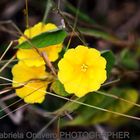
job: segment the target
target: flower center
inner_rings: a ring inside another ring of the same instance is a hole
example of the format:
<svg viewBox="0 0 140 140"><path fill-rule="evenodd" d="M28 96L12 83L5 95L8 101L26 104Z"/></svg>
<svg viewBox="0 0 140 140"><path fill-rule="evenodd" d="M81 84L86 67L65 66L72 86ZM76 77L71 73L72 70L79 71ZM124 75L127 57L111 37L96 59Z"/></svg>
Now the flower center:
<svg viewBox="0 0 140 140"><path fill-rule="evenodd" d="M88 68L89 67L85 64L82 64L81 66L81 70L82 72L86 72Z"/></svg>

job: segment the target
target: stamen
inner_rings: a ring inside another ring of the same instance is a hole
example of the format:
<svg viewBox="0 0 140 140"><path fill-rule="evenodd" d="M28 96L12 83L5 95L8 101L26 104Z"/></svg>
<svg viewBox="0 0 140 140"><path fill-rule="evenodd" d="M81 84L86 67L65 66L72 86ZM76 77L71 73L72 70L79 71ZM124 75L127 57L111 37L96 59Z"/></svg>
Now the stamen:
<svg viewBox="0 0 140 140"><path fill-rule="evenodd" d="M89 67L85 64L82 64L81 67L81 71L86 72L88 68Z"/></svg>

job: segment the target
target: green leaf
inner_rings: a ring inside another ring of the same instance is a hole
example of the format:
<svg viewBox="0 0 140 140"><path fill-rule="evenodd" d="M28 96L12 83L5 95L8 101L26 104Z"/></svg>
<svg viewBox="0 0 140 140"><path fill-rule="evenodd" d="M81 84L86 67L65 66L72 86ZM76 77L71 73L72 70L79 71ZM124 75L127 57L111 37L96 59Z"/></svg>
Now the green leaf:
<svg viewBox="0 0 140 140"><path fill-rule="evenodd" d="M67 93L64 88L63 84L58 80L56 80L56 81L52 83L51 88L55 93L61 96L69 96L72 94ZM81 105L73 102L68 102L64 105L62 106L64 107L60 108L60 110L64 110L65 112L65 110L71 113L75 110ZM73 101L74 99L79 101L82 102L85 100L85 97L80 98L76 99L78 98L74 96L71 97L73 97Z"/></svg>
<svg viewBox="0 0 140 140"><path fill-rule="evenodd" d="M31 39L30 40L30 41L34 47L39 48L41 48L49 46L58 44L63 42L67 34L66 31L65 31L62 29L57 29L55 30L44 32L36 36ZM22 43L15 47L18 48L27 49L32 48L31 44L27 41L26 41Z"/></svg>
<svg viewBox="0 0 140 140"><path fill-rule="evenodd" d="M112 125L116 127L123 125L129 122L130 120L130 118L128 118L117 116L119 117L112 117L114 118L107 121ZM134 116L138 114L139 112L139 107L136 106L132 107L130 110L129 108L129 112L128 110L126 114L129 115ZM140 104L140 101L138 100L137 104ZM138 93L137 94L139 93L136 91L134 91Z"/></svg>
<svg viewBox="0 0 140 140"><path fill-rule="evenodd" d="M120 60L122 65L125 67L129 69L138 69L139 65L136 58L135 59L135 54L132 52L129 51L131 50L125 49L121 52L120 56Z"/></svg>
<svg viewBox="0 0 140 140"><path fill-rule="evenodd" d="M94 114L97 112L98 112L98 110L84 106L81 105L75 112L76 112L77 115L78 113L77 117L74 118L74 120L67 122L66 121L64 125L87 125L90 123L88 122L89 120L93 115ZM97 106L101 104L104 99L104 96L95 94L93 93L89 93L89 94L85 96L85 100L84 103L91 105Z"/></svg>
<svg viewBox="0 0 140 140"><path fill-rule="evenodd" d="M138 98L138 92L134 89L125 89L113 88L110 92L110 93L118 95L118 93L120 93L120 97L128 101L130 101L136 103ZM118 100L109 108L112 110L117 112L124 113L126 112L134 106L133 104L124 102L125 101ZM116 115L112 114L112 117L118 117L118 115Z"/></svg>
<svg viewBox="0 0 140 140"><path fill-rule="evenodd" d="M115 95L128 101L130 101L136 103L138 98L138 92L134 89L125 89L117 88L113 88L113 89L109 91L109 94ZM115 112L124 113L128 112L134 105L130 103L127 103L118 99L113 99L113 102L106 108L108 109ZM106 112L101 112L97 113L97 114L93 116L92 121L93 124L95 124L103 122L112 120L116 119L116 122L118 117L118 119L122 118L121 116L113 114ZM103 116L105 117L102 117Z"/></svg>
<svg viewBox="0 0 140 140"><path fill-rule="evenodd" d="M95 109L84 106L80 106L76 111L76 114L78 114L74 119L74 120L67 122L65 122L65 125L88 125L95 124L108 121L111 119L119 117L121 117L122 116L115 115L111 113L102 111L100 110ZM116 112L123 113L125 113L131 109L134 105L130 103L125 102L121 100L113 98L103 95L96 93L91 93L87 95L85 100L84 103L92 105L97 107L102 108ZM113 88L113 89L109 91L110 92L105 94L110 94L115 95L119 97L134 103L137 102L138 96L137 90L131 89Z"/></svg>
<svg viewBox="0 0 140 140"><path fill-rule="evenodd" d="M101 52L101 56L102 56L106 59L107 63L106 69L107 71L107 77L109 77L111 71L113 66L115 63L115 57L112 51L106 50L108 51L103 51Z"/></svg>
<svg viewBox="0 0 140 140"><path fill-rule="evenodd" d="M51 87L55 93L62 96L66 96L70 95L70 94L66 92L62 83L58 80L56 80L56 81L52 83Z"/></svg>
<svg viewBox="0 0 140 140"><path fill-rule="evenodd" d="M117 43L120 42L120 39L113 35L109 33L99 30L94 29L82 28L78 28L80 32L84 35L90 36L93 37L100 39L102 39L113 43Z"/></svg>

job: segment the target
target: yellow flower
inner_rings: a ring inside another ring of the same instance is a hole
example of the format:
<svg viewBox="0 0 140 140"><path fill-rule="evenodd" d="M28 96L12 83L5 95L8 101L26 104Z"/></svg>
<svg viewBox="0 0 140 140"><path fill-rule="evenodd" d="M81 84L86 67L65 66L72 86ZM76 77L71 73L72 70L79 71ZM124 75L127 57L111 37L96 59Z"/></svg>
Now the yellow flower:
<svg viewBox="0 0 140 140"><path fill-rule="evenodd" d="M99 51L93 48L89 48L85 46L79 45L74 49L70 49L65 53L64 58L61 59L58 64L59 69L58 76L58 77L62 84L64 84L65 90L69 93L74 93L76 96L81 97L88 93L93 91L97 91L100 87L102 83L106 80L106 60L101 56Z"/></svg>
<svg viewBox="0 0 140 140"><path fill-rule="evenodd" d="M15 65L12 69L13 79L13 87L18 87L24 84L26 85L24 86L16 89L16 94L21 98L23 98L26 103L42 103L45 98L45 92L38 91L41 90L46 91L48 84L45 80L43 81L48 75L45 71L45 66L35 67L27 67L23 62L19 62L19 63Z"/></svg>
<svg viewBox="0 0 140 140"><path fill-rule="evenodd" d="M35 49L31 48L32 49L19 49L17 52L17 58L21 60L28 66L40 66L45 64L45 63L42 57L37 53ZM32 27L26 30L25 29L24 36L25 34L28 38L32 38L37 35L38 35L43 32L45 32L51 30L57 29L56 25L50 23L46 24L44 24L40 22L41 23L39 23ZM54 62L58 57L58 55L62 48L62 44L56 44L58 45L47 46L49 47L40 48L38 49L42 52L45 52L47 55L50 61ZM22 36L21 36L18 41L19 43L20 44L25 41L27 40Z"/></svg>

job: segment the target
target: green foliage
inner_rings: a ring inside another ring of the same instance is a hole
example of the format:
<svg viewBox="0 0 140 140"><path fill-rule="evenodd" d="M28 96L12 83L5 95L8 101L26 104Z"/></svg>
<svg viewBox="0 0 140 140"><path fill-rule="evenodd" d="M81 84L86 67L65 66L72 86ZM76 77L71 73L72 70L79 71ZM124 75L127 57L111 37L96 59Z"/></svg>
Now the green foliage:
<svg viewBox="0 0 140 140"><path fill-rule="evenodd" d="M96 24L96 21L91 18L90 19L90 15L89 17L85 12L86 11L81 11L79 8L77 12L77 8L73 6L70 2L66 1L65 0L66 5L65 5L68 10L75 15L76 14L78 14L78 18L88 23L90 22L91 23Z"/></svg>
<svg viewBox="0 0 140 140"><path fill-rule="evenodd" d="M22 43L15 47L17 48L28 49L33 47L33 46L37 48L41 48L49 46L58 44L63 42L67 34L66 31L65 31L62 29L57 29L55 30L44 32L36 36L31 39L30 40L31 44L27 41L26 41Z"/></svg>
<svg viewBox="0 0 140 140"><path fill-rule="evenodd" d="M82 34L94 37L100 39L102 39L110 42L115 43L121 40L115 36L113 36L113 35L103 31L94 29L83 28L79 28L79 30Z"/></svg>
<svg viewBox="0 0 140 140"><path fill-rule="evenodd" d="M56 80L56 81L52 83L51 87L53 91L57 94L62 96L66 96L70 95L70 94L66 92L62 83L58 80Z"/></svg>
<svg viewBox="0 0 140 140"><path fill-rule="evenodd" d="M115 115L111 113L107 112L105 112L95 109L84 106L80 106L76 111L77 115L78 113L77 117L73 118L75 119L71 121L62 120L62 124L65 125L90 125L99 123L103 122L108 121L111 119L115 117L116 118L120 116L116 115ZM134 106L133 105L133 104L125 102L121 100L109 97L96 93L91 93L86 96L84 103L89 104L93 106L95 106L113 111L121 113L125 113ZM135 102L136 102L138 98L138 94L136 90L132 89L124 89L118 88L114 88L111 90L106 94L110 94L115 95L128 101Z"/></svg>
<svg viewBox="0 0 140 140"><path fill-rule="evenodd" d="M67 97L65 96L69 96L72 94L67 93L64 88L63 84L58 80L56 80L56 81L52 83L51 88L55 93L61 96ZM66 103L62 108L62 110L67 110L68 112L72 112L77 109L77 108L81 105L76 103L69 101L71 102ZM79 98L78 99L74 96L73 95L71 99L81 101L79 102L84 102L84 101L86 98L85 97Z"/></svg>
<svg viewBox="0 0 140 140"><path fill-rule="evenodd" d="M128 101L135 102L133 103L137 102L138 96L138 94L136 90L132 89L127 89L113 88L113 89L109 91L109 94L115 95ZM121 113L125 113L131 109L134 105L130 103L126 103L125 101L122 101L118 99L112 99L112 102L110 102L110 105L106 108L112 111L118 112ZM110 121L111 120L116 119L116 120L120 118L120 116L113 114L112 114L105 112L101 112L96 114L95 115L92 119L92 123L98 123L106 121ZM108 98L110 97L105 97ZM108 100L107 98L106 100Z"/></svg>
<svg viewBox="0 0 140 140"><path fill-rule="evenodd" d="M134 53L132 51L131 53L129 49L125 49L121 52L120 56L120 60L122 65L127 68L130 69L138 69L139 65L137 61L137 58L136 58Z"/></svg>
<svg viewBox="0 0 140 140"><path fill-rule="evenodd" d="M109 120L108 123L110 123L112 125L117 127L118 126L123 125L129 122L131 120L129 118L123 117L117 116L119 117L115 117ZM129 115L134 116L139 113L139 107L135 106L130 109L129 110L127 113ZM137 104L140 104L140 102L138 99ZM119 120L119 121L118 122L118 120Z"/></svg>
<svg viewBox="0 0 140 140"><path fill-rule="evenodd" d="M45 11L43 19L43 23L46 23L47 18L50 11L53 7L53 1L51 0L47 0L46 5Z"/></svg>
<svg viewBox="0 0 140 140"><path fill-rule="evenodd" d="M109 77L110 73L112 68L115 63L115 57L112 51L106 50L108 51L104 51L100 54L106 59L107 63L106 69L107 71L107 77Z"/></svg>

